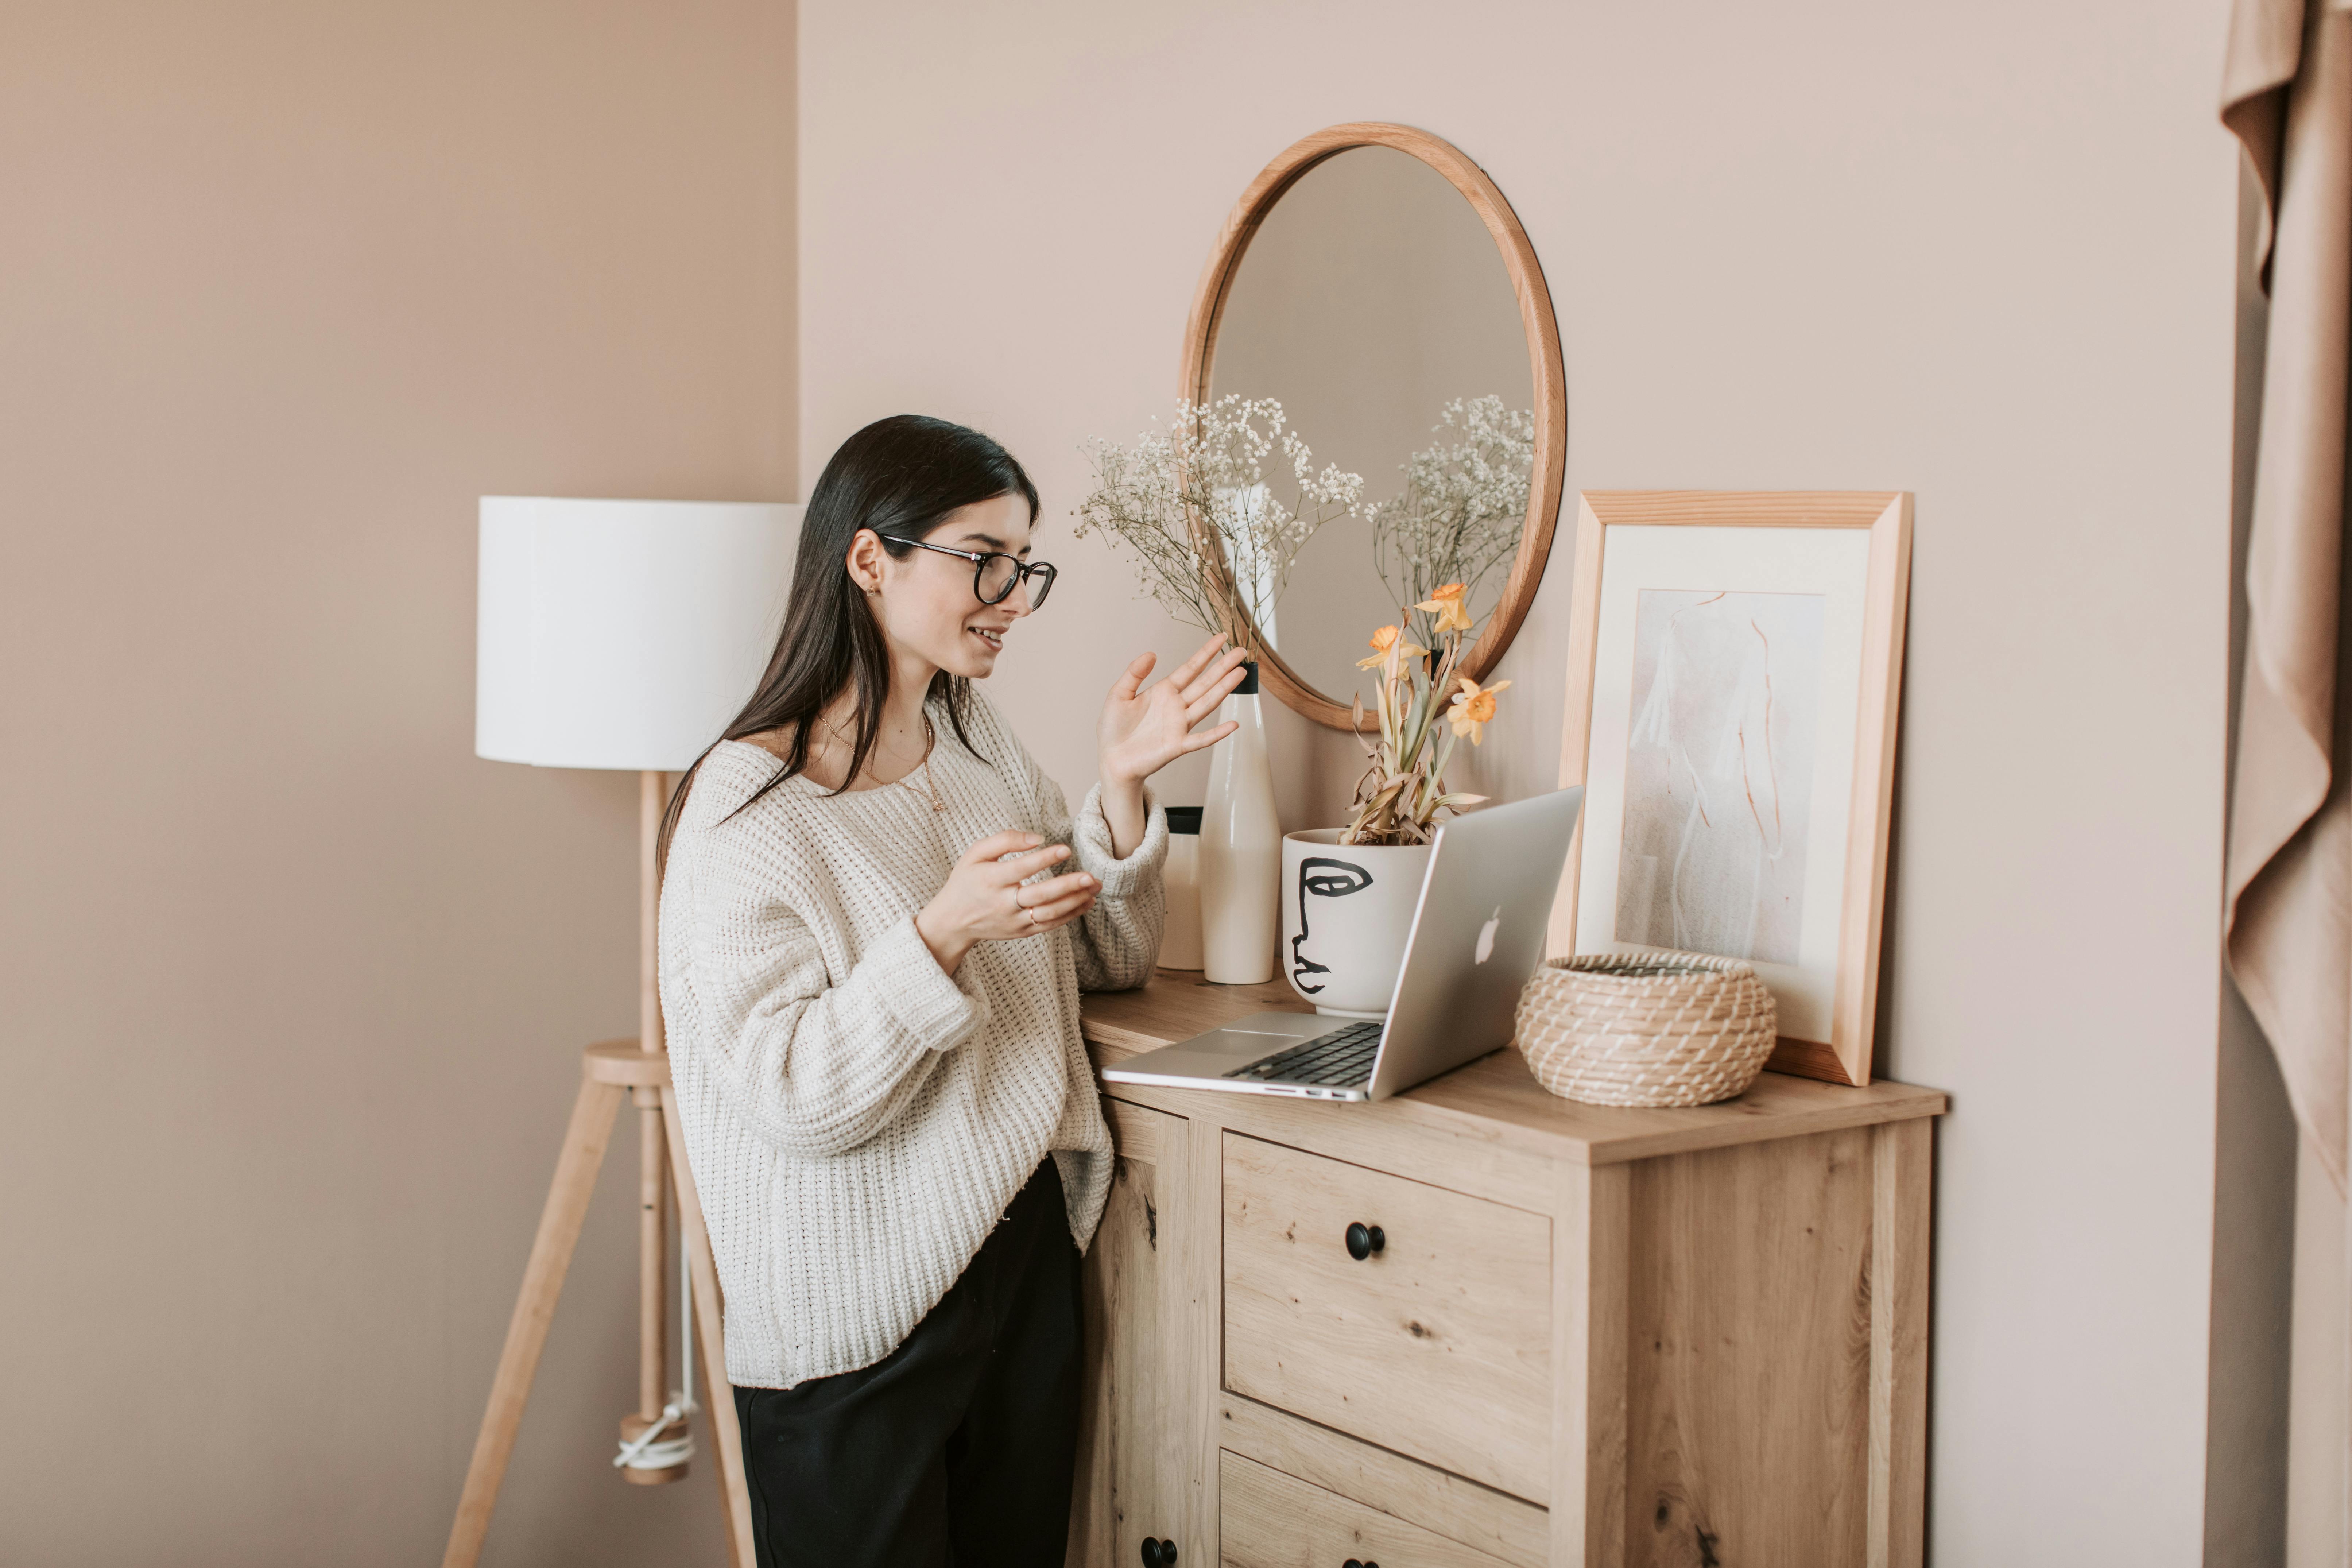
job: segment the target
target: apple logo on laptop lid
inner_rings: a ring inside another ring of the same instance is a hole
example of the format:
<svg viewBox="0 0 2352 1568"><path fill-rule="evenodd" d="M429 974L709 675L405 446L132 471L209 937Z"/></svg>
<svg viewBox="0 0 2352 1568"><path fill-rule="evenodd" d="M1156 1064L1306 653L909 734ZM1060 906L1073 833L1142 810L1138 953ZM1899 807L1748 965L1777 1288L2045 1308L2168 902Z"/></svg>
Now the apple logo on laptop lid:
<svg viewBox="0 0 2352 1568"><path fill-rule="evenodd" d="M1474 963L1483 965L1491 956L1502 910L1502 906L1496 906L1489 920L1484 923L1480 930L1476 943Z"/></svg>

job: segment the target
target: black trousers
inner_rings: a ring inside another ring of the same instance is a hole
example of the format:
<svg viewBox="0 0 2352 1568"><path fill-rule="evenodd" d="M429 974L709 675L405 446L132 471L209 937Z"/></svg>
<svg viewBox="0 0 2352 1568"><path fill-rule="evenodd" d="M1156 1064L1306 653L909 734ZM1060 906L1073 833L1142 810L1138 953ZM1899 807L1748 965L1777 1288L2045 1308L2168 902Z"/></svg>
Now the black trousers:
<svg viewBox="0 0 2352 1568"><path fill-rule="evenodd" d="M876 1365L782 1389L735 1387L734 1398L742 1433L758 1563L765 1568L1055 1568L1065 1560L1079 1414L1080 1312L1078 1265L1055 1163L1049 1156L1026 1184L955 1285L894 1352Z"/></svg>

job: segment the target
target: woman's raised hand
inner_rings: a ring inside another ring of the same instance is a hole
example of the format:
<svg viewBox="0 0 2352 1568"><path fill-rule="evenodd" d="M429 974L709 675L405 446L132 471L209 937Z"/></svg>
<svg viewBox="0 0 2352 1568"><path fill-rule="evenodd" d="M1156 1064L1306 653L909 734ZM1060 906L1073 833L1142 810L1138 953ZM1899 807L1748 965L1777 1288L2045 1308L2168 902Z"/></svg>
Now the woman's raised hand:
<svg viewBox="0 0 2352 1568"><path fill-rule="evenodd" d="M1244 679L1244 649L1234 648L1219 653L1223 638L1213 637L1168 677L1146 688L1141 684L1156 663L1156 656L1147 652L1133 661L1108 694L1097 730L1101 775L1107 786L1137 785L1177 757L1215 743L1238 728L1232 721L1196 734L1192 728L1213 713L1226 694Z"/></svg>
<svg viewBox="0 0 2352 1568"><path fill-rule="evenodd" d="M1099 887L1093 876L1079 870L1025 886L1024 879L1068 858L1067 846L1045 846L1037 834L1008 830L980 840L965 852L937 895L915 917L917 930L946 973L953 974L971 947L982 941L1018 940L1047 931L1080 917L1094 904Z"/></svg>

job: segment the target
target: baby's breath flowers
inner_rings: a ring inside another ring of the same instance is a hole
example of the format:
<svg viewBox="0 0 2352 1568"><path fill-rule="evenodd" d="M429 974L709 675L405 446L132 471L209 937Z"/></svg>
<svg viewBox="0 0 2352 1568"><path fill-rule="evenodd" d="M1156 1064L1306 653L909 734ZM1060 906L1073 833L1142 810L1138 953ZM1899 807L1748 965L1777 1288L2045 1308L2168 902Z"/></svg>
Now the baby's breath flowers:
<svg viewBox="0 0 2352 1568"><path fill-rule="evenodd" d="M1125 447L1097 438L1087 446L1096 484L1075 511L1076 536L1098 531L1133 559L1145 589L1173 618L1263 652L1260 627L1269 623L1292 564L1306 542L1326 522L1361 511L1362 479L1329 465L1317 470L1307 444L1286 427L1280 403L1230 395L1209 404L1180 403L1167 428L1144 434ZM1268 464L1288 480L1289 505L1275 495Z"/></svg>
<svg viewBox="0 0 2352 1568"><path fill-rule="evenodd" d="M1370 764L1356 791L1351 818L1339 841L1349 845L1416 845L1429 842L1441 816L1484 800L1482 795L1447 791L1443 776L1454 745L1465 733L1475 746L1496 710L1496 694L1511 683L1507 680L1487 688L1455 671L1465 636L1474 625L1463 605L1465 584L1456 582L1442 584L1400 616L1399 625L1381 626L1369 640L1374 654L1357 667L1381 668L1376 695L1380 741L1366 742ZM1405 627L1414 612L1428 617L1443 645L1433 659L1431 650L1410 641ZM1437 735L1442 700L1452 690L1452 706L1442 713L1452 731L1440 744ZM1360 694L1352 708L1357 727L1362 729L1365 709Z"/></svg>
<svg viewBox="0 0 2352 1568"><path fill-rule="evenodd" d="M1428 599L1435 584L1459 587L1451 614L1474 625L1488 612L1502 584L1491 579L1517 555L1528 510L1533 471L1535 428L1532 410L1506 410L1500 396L1491 395L1448 404L1433 429L1442 438L1403 464L1406 484L1402 493L1371 508L1376 567L1401 604ZM1448 431L1459 438L1449 445L1444 437Z"/></svg>

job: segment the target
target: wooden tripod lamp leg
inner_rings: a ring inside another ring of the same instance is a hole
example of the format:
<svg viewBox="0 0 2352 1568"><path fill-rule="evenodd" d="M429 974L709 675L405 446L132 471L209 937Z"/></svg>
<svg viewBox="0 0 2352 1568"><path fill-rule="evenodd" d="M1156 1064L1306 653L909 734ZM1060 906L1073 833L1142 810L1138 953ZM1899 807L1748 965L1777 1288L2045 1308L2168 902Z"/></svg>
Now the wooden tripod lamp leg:
<svg viewBox="0 0 2352 1568"><path fill-rule="evenodd" d="M744 1454L725 1362L722 1300L713 1255L680 1130L675 1088L662 1090L663 1110L667 1129L682 1240L688 1252L693 1282L694 1329L702 1350L709 1427L718 1453L733 1568L756 1568Z"/></svg>
<svg viewBox="0 0 2352 1568"><path fill-rule="evenodd" d="M618 1434L625 1447L644 1438L657 1447L643 1452L620 1471L624 1479L636 1485L660 1485L686 1479L691 1464L686 1458L662 1462L663 1447L687 1437L690 1427L686 1414L669 1410L667 1354L668 1319L667 1144L661 1109L663 1091L657 1084L642 1084L631 1090L638 1113L640 1142L640 1279L639 1394L636 1412L621 1418Z"/></svg>
<svg viewBox="0 0 2352 1568"><path fill-rule="evenodd" d="M657 984L657 832L667 796L667 775L650 771L641 775L641 905L640 1034L637 1039L591 1046L583 1057L583 1079L516 1305L444 1560L444 1568L476 1568L549 1328L625 1091L631 1093L640 1111L641 1291L639 1409L622 1425L625 1441L659 1424L667 1405L666 1181L674 1182L681 1239L693 1281L694 1332L703 1351L710 1433L717 1448L733 1568L756 1568L744 1458L724 1360L722 1304L713 1256L686 1153L666 1053ZM670 1467L625 1467L626 1479L643 1483L680 1479L688 1467L682 1458ZM685 1436L682 1417L652 1440Z"/></svg>
<svg viewBox="0 0 2352 1568"><path fill-rule="evenodd" d="M659 1089L634 1091L640 1129L640 1345L639 1415L648 1425L658 1421L668 1397L667 1374L667 1195Z"/></svg>
<svg viewBox="0 0 2352 1568"><path fill-rule="evenodd" d="M526 1268L444 1559L444 1568L472 1568L478 1563L498 1492L513 1447L529 1393L614 1126L623 1092L621 1086L583 1079Z"/></svg>

